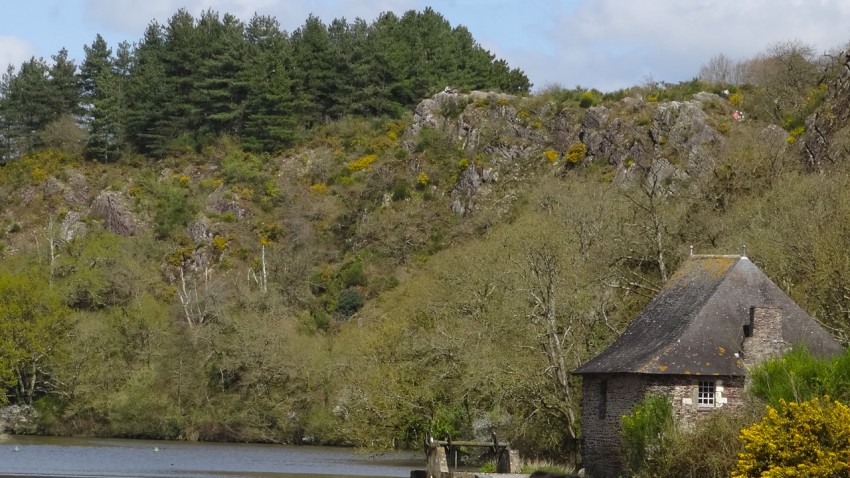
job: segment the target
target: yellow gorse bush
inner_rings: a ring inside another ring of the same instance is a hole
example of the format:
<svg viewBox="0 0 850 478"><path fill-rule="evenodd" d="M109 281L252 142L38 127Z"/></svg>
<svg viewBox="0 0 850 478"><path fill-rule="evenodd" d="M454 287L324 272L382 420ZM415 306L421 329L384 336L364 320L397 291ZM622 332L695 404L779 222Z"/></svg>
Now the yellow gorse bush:
<svg viewBox="0 0 850 478"><path fill-rule="evenodd" d="M368 168L372 163L376 161L378 157L374 154L370 154L362 157L356 160L350 162L345 166L352 172L359 171Z"/></svg>
<svg viewBox="0 0 850 478"><path fill-rule="evenodd" d="M587 148L584 143L578 142L579 143L574 143L569 147L565 156L566 161L570 163L575 164L581 161L585 158L587 152Z"/></svg>
<svg viewBox="0 0 850 478"><path fill-rule="evenodd" d="M799 403L781 401L778 408L768 407L765 417L759 422L741 431L740 436L745 450L740 454L736 470L732 473L732 478L805 478L850 477L850 407L825 397Z"/></svg>

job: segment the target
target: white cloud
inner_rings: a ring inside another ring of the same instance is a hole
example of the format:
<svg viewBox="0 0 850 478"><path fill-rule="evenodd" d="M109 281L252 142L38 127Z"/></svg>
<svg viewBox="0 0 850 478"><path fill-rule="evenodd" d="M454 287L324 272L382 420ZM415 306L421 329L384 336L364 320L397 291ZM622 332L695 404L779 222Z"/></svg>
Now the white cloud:
<svg viewBox="0 0 850 478"><path fill-rule="evenodd" d="M798 39L815 46L822 51L840 45L848 40L845 22L850 12L850 2L835 0L822 0L817 2L762 0L646 0L639 2L624 0L586 0L573 12L561 16L550 36L556 39L559 49L557 54L548 58L549 64L531 63L526 71L538 79L547 77L547 71L559 75L552 79L568 86L579 84L608 90L638 84L649 74L657 80L682 81L695 76L700 66L715 54L722 53L737 59L749 58L778 41Z"/></svg>
<svg viewBox="0 0 850 478"><path fill-rule="evenodd" d="M7 66L11 64L17 67L35 55L35 49L33 45L19 38L12 36L0 36L0 67L4 73Z"/></svg>
<svg viewBox="0 0 850 478"><path fill-rule="evenodd" d="M342 17L351 20L358 17L371 21L384 11L402 11L416 7L416 0L376 0L365 2L358 0L302 0L298 1L260 0L148 0L142 3L135 0L86 0L86 9L89 16L96 19L100 25L140 37L146 26L154 19L163 24L180 8L184 8L196 16L209 8L222 14L230 13L243 20L248 20L256 13L275 16L280 22L283 28L290 31L302 25L310 13L315 14L326 22Z"/></svg>

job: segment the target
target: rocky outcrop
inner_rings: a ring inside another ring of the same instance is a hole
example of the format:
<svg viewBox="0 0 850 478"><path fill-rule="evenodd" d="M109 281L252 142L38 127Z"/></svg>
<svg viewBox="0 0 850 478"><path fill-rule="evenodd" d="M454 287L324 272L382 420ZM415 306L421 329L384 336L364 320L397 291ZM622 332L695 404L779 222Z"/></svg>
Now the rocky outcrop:
<svg viewBox="0 0 850 478"><path fill-rule="evenodd" d="M126 199L123 193L116 191L103 191L94 201L91 207L92 213L102 218L104 228L116 234L124 236L132 236L136 231L138 224L134 214L128 208Z"/></svg>
<svg viewBox="0 0 850 478"><path fill-rule="evenodd" d="M475 203L475 198L482 186L491 183L495 183L498 178L498 172L491 168L481 168L474 165L469 165L463 172L460 178L453 189L451 194L452 200L452 209L456 214L465 215L473 211Z"/></svg>
<svg viewBox="0 0 850 478"><path fill-rule="evenodd" d="M555 152L562 159L575 143L584 143L586 152L583 163L600 163L614 167L616 179L627 182L642 176L633 166L638 164L642 170L661 172L665 178L684 178L701 165L710 163L714 146L724 138L711 124L704 107L717 108L724 100L713 93L698 93L690 101L649 102L639 97L628 97L615 104L593 107L583 110L573 107L558 111L555 103L543 103L528 99L482 92L462 94L448 89L422 101L416 108L412 124L405 134L403 143L409 151L415 152L418 135L425 127L438 130L457 143L469 157L476 155L486 159L460 171L451 194L453 211L463 216L475 209L476 198L501 174L509 184L513 179L520 180L530 164L543 158L546 151Z"/></svg>
<svg viewBox="0 0 850 478"><path fill-rule="evenodd" d="M635 125L625 121L618 117L613 118L610 109L604 106L590 108L586 111L579 138L587 147L587 161L603 161L611 165L620 165L651 160L652 144L645 130L641 130Z"/></svg>
<svg viewBox="0 0 850 478"><path fill-rule="evenodd" d="M204 242L213 239L215 233L208 219L204 217L199 217L192 220L187 224L186 229L189 236L193 242L198 243Z"/></svg>
<svg viewBox="0 0 850 478"><path fill-rule="evenodd" d="M690 171L699 164L707 162L711 159L708 146L712 145L721 140L721 135L707 123L707 116L700 101L694 100L683 102L673 101L666 103L659 104L653 118L653 124L649 131L655 145L672 150L685 165L685 170Z"/></svg>
<svg viewBox="0 0 850 478"><path fill-rule="evenodd" d="M72 211L66 214L61 223L60 228L60 239L63 241L68 242L78 237L86 235L87 229L87 225L82 220L82 215L80 212Z"/></svg>

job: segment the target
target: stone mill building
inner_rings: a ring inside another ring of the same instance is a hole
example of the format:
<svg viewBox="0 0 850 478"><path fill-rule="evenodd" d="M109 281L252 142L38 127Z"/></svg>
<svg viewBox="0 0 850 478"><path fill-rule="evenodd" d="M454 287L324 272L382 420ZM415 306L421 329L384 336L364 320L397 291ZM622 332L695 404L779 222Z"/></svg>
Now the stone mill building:
<svg viewBox="0 0 850 478"><path fill-rule="evenodd" d="M686 424L704 413L740 406L748 371L758 362L780 354L793 346L802 345L816 355L827 356L842 353L843 347L822 328L745 256L713 255L692 255L643 310L617 341L597 356L573 372L583 378L582 409L583 460L587 476L597 478L618 476L624 466L620 450L620 418L650 393L670 397L678 422Z"/></svg>

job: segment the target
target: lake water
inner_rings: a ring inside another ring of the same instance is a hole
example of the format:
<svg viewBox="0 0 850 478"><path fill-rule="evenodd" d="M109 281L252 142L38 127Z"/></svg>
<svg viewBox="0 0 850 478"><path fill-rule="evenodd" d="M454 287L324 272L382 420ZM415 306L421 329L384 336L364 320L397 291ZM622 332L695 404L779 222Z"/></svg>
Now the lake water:
<svg viewBox="0 0 850 478"><path fill-rule="evenodd" d="M10 436L0 439L0 477L114 477L239 478L315 478L319 475L329 478L358 477L408 477L413 468L424 468L424 457L416 453L395 452L382 454L372 454L348 448L186 442L82 438Z"/></svg>

